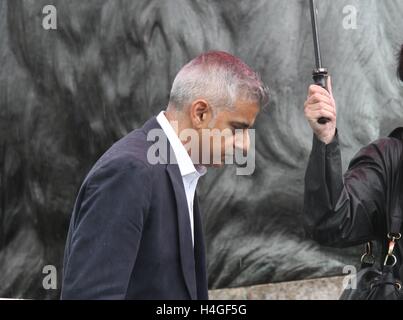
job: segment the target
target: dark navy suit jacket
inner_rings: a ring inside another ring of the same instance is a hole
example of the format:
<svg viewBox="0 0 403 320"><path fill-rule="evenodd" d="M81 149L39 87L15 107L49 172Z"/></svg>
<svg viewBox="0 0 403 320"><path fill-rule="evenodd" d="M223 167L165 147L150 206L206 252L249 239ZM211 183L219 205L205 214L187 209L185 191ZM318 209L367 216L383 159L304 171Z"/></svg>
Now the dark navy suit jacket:
<svg viewBox="0 0 403 320"><path fill-rule="evenodd" d="M74 208L70 224L65 251L61 299L181 299L208 299L204 241L197 195L194 203L194 249L192 243L189 214L185 192L181 175L177 164L150 164L147 158L148 148L155 143L147 141L147 134L153 129L161 129L155 117L145 124L143 128L132 132L116 143L101 157L91 170L81 186ZM168 160L169 156L160 154L161 160ZM172 151L168 143L168 152Z"/></svg>

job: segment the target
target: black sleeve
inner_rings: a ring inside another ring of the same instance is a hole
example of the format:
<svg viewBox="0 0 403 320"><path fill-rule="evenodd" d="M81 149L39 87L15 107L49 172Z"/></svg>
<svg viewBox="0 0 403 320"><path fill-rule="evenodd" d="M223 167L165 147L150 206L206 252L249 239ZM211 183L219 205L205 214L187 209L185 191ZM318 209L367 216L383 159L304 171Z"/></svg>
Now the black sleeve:
<svg viewBox="0 0 403 320"><path fill-rule="evenodd" d="M390 166L391 160L385 156L390 139L374 143L361 150L351 163L349 169L343 179L342 170L342 162L338 139L338 134L330 144L326 145L314 136L312 153L310 157L305 179L305 196L303 218L305 229L309 237L323 245L338 247L346 247L360 244L380 237L383 231L382 225L385 215L387 193L389 189L389 178L391 170Z"/></svg>
<svg viewBox="0 0 403 320"><path fill-rule="evenodd" d="M90 178L85 189L85 194L71 226L70 244L65 258L61 299L125 299L127 289L135 262L145 220L149 209L151 192L149 184L150 178L146 167L131 167L123 169L116 169L102 168Z"/></svg>

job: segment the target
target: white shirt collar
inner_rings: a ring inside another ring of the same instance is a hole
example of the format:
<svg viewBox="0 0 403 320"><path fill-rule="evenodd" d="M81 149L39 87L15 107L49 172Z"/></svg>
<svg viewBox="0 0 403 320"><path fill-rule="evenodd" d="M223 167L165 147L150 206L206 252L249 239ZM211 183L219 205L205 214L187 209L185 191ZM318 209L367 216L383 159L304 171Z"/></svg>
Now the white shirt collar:
<svg viewBox="0 0 403 320"><path fill-rule="evenodd" d="M172 126L166 117L164 111L161 111L157 117L157 121L160 125L168 139L171 146L174 152L180 172L182 177L195 174L199 177L204 176L207 172L207 168L203 166L198 166L197 170L191 159L186 149L180 140L177 134Z"/></svg>

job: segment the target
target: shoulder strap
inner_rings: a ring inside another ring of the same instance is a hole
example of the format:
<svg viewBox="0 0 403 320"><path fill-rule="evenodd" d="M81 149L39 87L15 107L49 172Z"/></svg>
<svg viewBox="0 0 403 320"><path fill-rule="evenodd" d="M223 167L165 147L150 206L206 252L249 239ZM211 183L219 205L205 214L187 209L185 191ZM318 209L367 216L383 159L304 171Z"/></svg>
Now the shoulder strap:
<svg viewBox="0 0 403 320"><path fill-rule="evenodd" d="M403 220L403 212L402 214L403 202L403 152L402 152L400 156L400 165L399 163L400 170L398 170L394 188L398 193L394 199L393 198L394 203L392 205L392 211L387 216L387 226L389 234L393 234L398 235L401 231ZM394 138L395 138L401 141L402 145L402 151L403 149L403 128L397 128L388 136Z"/></svg>

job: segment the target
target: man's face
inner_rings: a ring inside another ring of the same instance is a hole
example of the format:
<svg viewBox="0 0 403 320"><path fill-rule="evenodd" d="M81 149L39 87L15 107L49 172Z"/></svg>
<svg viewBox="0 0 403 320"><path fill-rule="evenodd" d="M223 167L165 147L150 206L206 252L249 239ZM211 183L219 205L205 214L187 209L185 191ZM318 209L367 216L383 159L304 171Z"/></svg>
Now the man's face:
<svg viewBox="0 0 403 320"><path fill-rule="evenodd" d="M206 128L202 129L200 145L200 154L202 157L202 164L207 166L216 167L221 167L226 164L233 164L235 152L243 152L244 156L249 151L250 143L249 129L254 125L257 115L260 110L259 105L255 102L238 100L233 109L218 109L216 115L209 123Z"/></svg>

